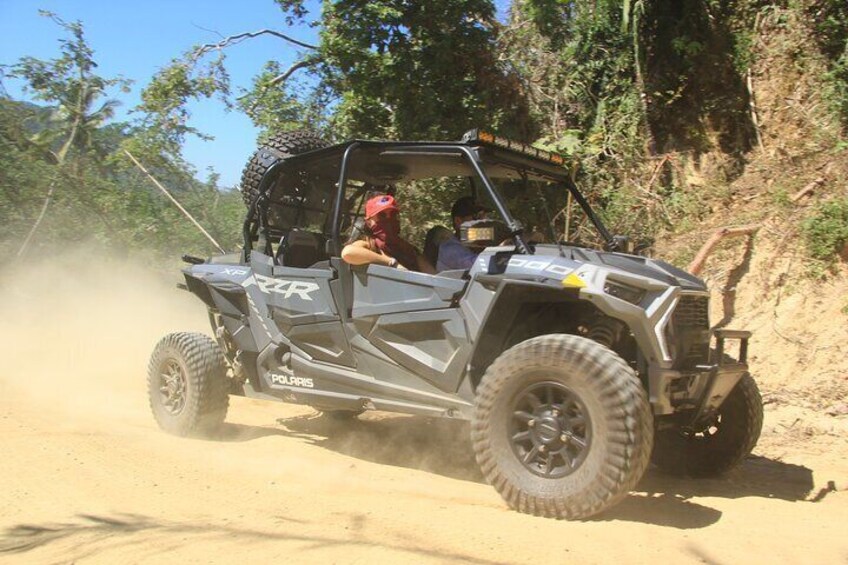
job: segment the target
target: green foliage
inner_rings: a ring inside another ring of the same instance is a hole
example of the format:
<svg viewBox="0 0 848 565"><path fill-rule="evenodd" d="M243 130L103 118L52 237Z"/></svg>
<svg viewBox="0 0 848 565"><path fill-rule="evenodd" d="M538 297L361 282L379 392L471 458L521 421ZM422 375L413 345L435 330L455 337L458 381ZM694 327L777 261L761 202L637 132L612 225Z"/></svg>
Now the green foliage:
<svg viewBox="0 0 848 565"><path fill-rule="evenodd" d="M324 129L326 119L322 112L324 104L320 91L308 93L303 85L295 83L288 83L279 88L267 88L265 87L284 71L276 61L268 61L261 73L254 78L252 89L238 99L238 107L252 118L253 122L261 129L263 137L277 132L289 131L306 127L316 131Z"/></svg>
<svg viewBox="0 0 848 565"><path fill-rule="evenodd" d="M11 67L10 75L23 79L33 98L49 103L44 107L0 97L0 262L15 256L29 231L37 226L28 253L48 254L61 253L76 242L93 242L125 253L137 249L154 249L173 254L175 249L202 254L210 252L212 247L136 169L129 168L120 148L143 138L144 128L129 128L124 124L106 124L115 102L101 99L109 87L125 87L126 81L101 77L93 72L97 66L80 22L70 24L48 13L71 37L61 41L61 57L49 61L26 57ZM189 210L193 211L215 236L232 249L237 242L243 207L239 193L221 193L213 176L207 183L200 183L178 162L163 160L147 162Z"/></svg>
<svg viewBox="0 0 848 565"><path fill-rule="evenodd" d="M46 61L26 56L10 67L9 76L23 80L27 91L36 99L50 104L50 125L40 128L28 141L47 150L54 149L55 159L61 163L72 148L83 153L92 146L94 130L113 117L115 108L118 103L114 100L106 100L95 110L98 99L104 96L107 89L117 87L126 92L131 82L119 77L107 79L93 73L96 66L93 57L93 51L86 42L81 22L66 22L51 12L41 11L42 15L51 19L67 32L70 38L60 40L61 57Z"/></svg>
<svg viewBox="0 0 848 565"><path fill-rule="evenodd" d="M282 129L307 126L330 133L329 137L456 138L472 127L485 126L529 140L531 132L517 74L500 63L496 55L497 26L492 0L435 0L427 2L339 0L323 2L320 17L321 32L319 45L309 49L288 69L282 69L278 61L268 61L245 93L232 100L224 50L245 38L236 35L215 45L195 46L156 75L144 91L141 109L148 115L147 128L161 137L147 140L175 158L185 135L203 135L188 125L189 115L185 104L191 100L216 96L245 112L266 135ZM310 15L304 2L297 0L277 0L288 22L302 21ZM272 32L285 41L293 41Z"/></svg>
<svg viewBox="0 0 848 565"><path fill-rule="evenodd" d="M339 102L331 118L335 130L344 137L361 136L408 139L455 139L472 127L483 126L526 139L528 133L523 100L517 88L517 76L499 63L495 55L496 26L493 4L490 0L407 2L403 0L385 0L365 3L353 0L323 3L321 42L318 50L323 59L320 72L324 86L338 97Z"/></svg>
<svg viewBox="0 0 848 565"><path fill-rule="evenodd" d="M845 49L840 58L833 63L831 69L827 74L827 89L825 93L825 97L839 117L843 127L843 131L848 132L848 41L846 41Z"/></svg>
<svg viewBox="0 0 848 565"><path fill-rule="evenodd" d="M848 244L848 198L842 198L823 203L816 207L812 213L802 222L802 231L808 249L813 257L825 262L833 262L837 256Z"/></svg>
<svg viewBox="0 0 848 565"><path fill-rule="evenodd" d="M824 55L829 59L833 61L843 57L848 39L848 4L842 0L807 0L805 8L806 15L811 19L814 37Z"/></svg>
<svg viewBox="0 0 848 565"><path fill-rule="evenodd" d="M162 153L172 158L179 159L181 148L187 135L195 135L203 139L211 139L208 135L187 124L191 115L186 106L188 101L196 99L207 99L217 95L224 105L230 105L229 95L230 91L229 77L224 63L226 58L223 53L204 65L200 63L193 50L180 59L174 59L171 64L158 73L142 92L142 102L138 109L146 114L144 145L154 152Z"/></svg>
<svg viewBox="0 0 848 565"><path fill-rule="evenodd" d="M603 0L593 3L564 3L551 0L523 0L513 4L510 22L503 34L504 50L511 63L525 77L529 95L531 116L540 124L543 133L539 146L574 156L574 164L579 163L579 180L614 228L627 233L645 220L628 210L635 200L623 194L620 187L624 171L631 169L642 159L646 140L650 134L645 125L645 109L641 103L635 70L636 66L631 27L636 20L630 18L632 10L617 1ZM547 18L543 26L539 22L539 14L557 14L556 18ZM628 26L623 19L625 11L628 15Z"/></svg>

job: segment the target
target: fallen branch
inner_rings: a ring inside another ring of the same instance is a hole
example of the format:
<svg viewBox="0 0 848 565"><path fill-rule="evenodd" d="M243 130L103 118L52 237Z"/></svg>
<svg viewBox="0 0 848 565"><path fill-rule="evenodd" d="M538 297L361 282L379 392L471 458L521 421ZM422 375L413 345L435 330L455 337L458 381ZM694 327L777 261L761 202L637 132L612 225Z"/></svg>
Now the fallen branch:
<svg viewBox="0 0 848 565"><path fill-rule="evenodd" d="M754 233L760 229L761 225L748 225L734 228L724 227L717 230L703 245L687 268L688 271L697 276L701 271L707 258L718 243L723 239L727 237L733 237L743 235L749 235Z"/></svg>
<svg viewBox="0 0 848 565"><path fill-rule="evenodd" d="M160 184L136 159L130 152L125 149L123 151L142 172L168 197L171 201L206 237L222 254L227 252L218 243L194 218L170 193L167 189Z"/></svg>
<svg viewBox="0 0 848 565"><path fill-rule="evenodd" d="M661 170L665 163L669 161L669 155L667 152L662 158L659 162L655 167L651 177L649 181L645 190L650 192L654 184L658 177Z"/></svg>
<svg viewBox="0 0 848 565"><path fill-rule="evenodd" d="M826 179L823 177L818 177L813 181L808 184L794 195L791 197L791 201L796 203L800 200L805 196L810 195L820 186L825 183Z"/></svg>
<svg viewBox="0 0 848 565"><path fill-rule="evenodd" d="M761 131L755 99L752 75L750 67L747 72L746 81L746 85L749 97L749 108L757 142L761 152L764 148Z"/></svg>

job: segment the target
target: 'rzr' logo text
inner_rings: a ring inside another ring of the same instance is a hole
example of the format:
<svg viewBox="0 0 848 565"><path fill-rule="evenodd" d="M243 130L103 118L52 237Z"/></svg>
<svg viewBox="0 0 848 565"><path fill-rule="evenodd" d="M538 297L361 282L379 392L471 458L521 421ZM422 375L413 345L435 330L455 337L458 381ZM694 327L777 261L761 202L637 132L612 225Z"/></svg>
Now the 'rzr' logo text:
<svg viewBox="0 0 848 565"><path fill-rule="evenodd" d="M310 294L319 288L318 284L304 281L293 281L278 279L257 274L255 276L256 282L261 291L268 293L279 294L284 298L290 298L293 294L304 300L312 301Z"/></svg>

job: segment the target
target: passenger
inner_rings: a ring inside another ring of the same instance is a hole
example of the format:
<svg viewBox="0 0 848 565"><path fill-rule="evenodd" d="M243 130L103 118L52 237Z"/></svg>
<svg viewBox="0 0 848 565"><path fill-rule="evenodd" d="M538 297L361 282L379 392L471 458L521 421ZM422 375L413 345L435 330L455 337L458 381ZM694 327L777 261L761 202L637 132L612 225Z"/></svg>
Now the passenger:
<svg viewBox="0 0 848 565"><path fill-rule="evenodd" d="M434 274L435 269L414 246L400 236L399 208L391 195L379 195L368 199L365 208L365 231L360 238L347 243L342 251L341 256L344 261L352 265L376 264L408 270Z"/></svg>

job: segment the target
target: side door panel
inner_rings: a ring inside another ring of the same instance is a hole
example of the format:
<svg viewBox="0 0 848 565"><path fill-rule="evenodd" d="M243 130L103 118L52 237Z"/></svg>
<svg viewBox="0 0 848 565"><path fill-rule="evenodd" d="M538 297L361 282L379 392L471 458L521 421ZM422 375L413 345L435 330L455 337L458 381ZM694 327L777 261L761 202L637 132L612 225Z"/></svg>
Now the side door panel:
<svg viewBox="0 0 848 565"><path fill-rule="evenodd" d="M372 344L394 361L430 382L442 391L455 391L458 386L458 380L468 360L471 348L466 336L464 321L457 309L442 309L398 314L387 314L379 317L367 337Z"/></svg>
<svg viewBox="0 0 848 565"><path fill-rule="evenodd" d="M317 360L353 367L354 359L348 342L342 327L337 307L330 289L330 282L335 273L329 268L310 268L306 269L274 266L271 277L257 276L257 285L270 296L271 317L279 330L293 343Z"/></svg>
<svg viewBox="0 0 848 565"><path fill-rule="evenodd" d="M465 289L466 281L391 268L378 265L370 265L366 268L353 268L353 298L352 317L357 318L384 314L448 308L454 306L454 299Z"/></svg>
<svg viewBox="0 0 848 565"><path fill-rule="evenodd" d="M397 364L443 391L452 392L457 389L471 350L463 317L456 305L458 298L465 289L467 281L400 270L374 265L365 267L353 268L353 290L352 321L359 331L371 344Z"/></svg>

